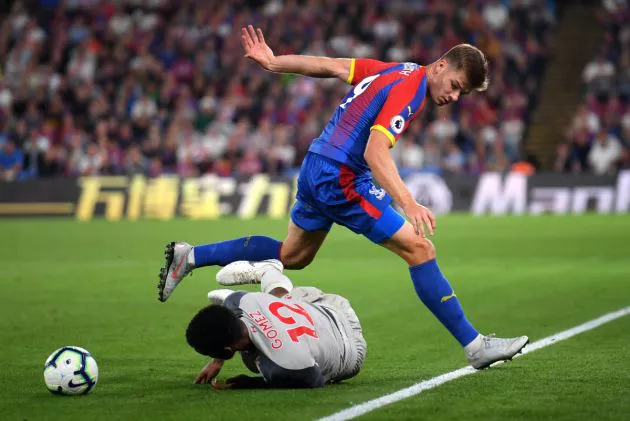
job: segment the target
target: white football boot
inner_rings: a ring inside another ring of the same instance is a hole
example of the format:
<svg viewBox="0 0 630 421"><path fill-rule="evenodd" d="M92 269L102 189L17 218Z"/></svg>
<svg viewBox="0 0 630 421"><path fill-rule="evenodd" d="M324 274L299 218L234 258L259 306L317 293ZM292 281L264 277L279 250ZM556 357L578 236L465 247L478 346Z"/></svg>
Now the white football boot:
<svg viewBox="0 0 630 421"><path fill-rule="evenodd" d="M222 285L227 286L250 284L259 284L264 273L272 268L281 272L282 272L284 268L280 260L270 259L269 260L257 261L236 261L229 264L224 267L217 273L216 278L217 282Z"/></svg>
<svg viewBox="0 0 630 421"><path fill-rule="evenodd" d="M511 360L516 354L521 352L524 347L529 341L528 336L522 336L514 338L497 338L492 334L487 336L481 335L477 336L471 343L465 347L467 358L472 367L476 369L483 369L498 361Z"/></svg>
<svg viewBox="0 0 630 421"><path fill-rule="evenodd" d="M190 263L189 254L193 251L193 246L184 242L171 242L166 247L165 252L166 262L165 267L161 268L159 277L158 290L158 297L159 301L164 302L169 298L173 291L178 285L184 277L188 275L195 266Z"/></svg>

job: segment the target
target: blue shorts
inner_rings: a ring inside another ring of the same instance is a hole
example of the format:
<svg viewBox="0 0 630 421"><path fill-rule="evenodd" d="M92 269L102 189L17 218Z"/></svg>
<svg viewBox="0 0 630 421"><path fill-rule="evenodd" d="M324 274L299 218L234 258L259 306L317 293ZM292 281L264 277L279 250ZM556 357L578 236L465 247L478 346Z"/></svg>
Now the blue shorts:
<svg viewBox="0 0 630 421"><path fill-rule="evenodd" d="M375 243L380 243L388 239L400 229L404 223L404 218L391 206L392 198L382 189L376 187L369 176L356 174L350 167L318 154L308 153L303 161L298 179L297 200L291 212L291 220L304 231L329 231L333 222L346 227L358 234L362 234Z"/></svg>

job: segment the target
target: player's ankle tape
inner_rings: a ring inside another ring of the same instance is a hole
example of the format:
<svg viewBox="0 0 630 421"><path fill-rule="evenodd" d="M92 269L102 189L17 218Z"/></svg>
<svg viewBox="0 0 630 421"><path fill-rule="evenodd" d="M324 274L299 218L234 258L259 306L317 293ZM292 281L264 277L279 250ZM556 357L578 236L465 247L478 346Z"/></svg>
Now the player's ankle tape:
<svg viewBox="0 0 630 421"><path fill-rule="evenodd" d="M277 288L282 288L290 292L292 291L293 285L289 278L280 272L276 271L264 273L261 280L261 288L263 293L269 293Z"/></svg>

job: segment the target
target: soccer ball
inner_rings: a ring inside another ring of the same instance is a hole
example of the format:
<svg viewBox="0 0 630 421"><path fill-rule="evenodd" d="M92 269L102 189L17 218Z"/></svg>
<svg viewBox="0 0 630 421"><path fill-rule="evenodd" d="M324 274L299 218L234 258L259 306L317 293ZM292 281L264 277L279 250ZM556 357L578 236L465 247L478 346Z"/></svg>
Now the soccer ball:
<svg viewBox="0 0 630 421"><path fill-rule="evenodd" d="M86 394L92 390L96 384L98 379L98 369L96 361L88 351L82 348L74 346L67 346L54 351L48 358L45 363L44 370L44 380L47 387L53 394L62 395L79 395Z"/></svg>

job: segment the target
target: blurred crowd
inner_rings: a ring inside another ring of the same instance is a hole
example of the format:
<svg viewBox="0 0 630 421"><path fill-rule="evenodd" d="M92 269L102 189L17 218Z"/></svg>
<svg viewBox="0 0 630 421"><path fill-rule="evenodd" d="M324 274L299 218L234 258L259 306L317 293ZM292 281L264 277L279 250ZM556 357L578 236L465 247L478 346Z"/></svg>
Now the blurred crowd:
<svg viewBox="0 0 630 421"><path fill-rule="evenodd" d="M566 140L558 145L555 167L556 172L591 172L595 174L612 174L621 169L630 169L630 7L627 0L604 0L598 17L604 30L603 42L596 56L583 70L582 74L584 94L584 101L579 107L570 125L566 131Z"/></svg>
<svg viewBox="0 0 630 421"><path fill-rule="evenodd" d="M487 170L504 171L520 159L521 144L537 95L550 44L550 29L555 23L554 0L395 0L389 1L319 0L218 1L212 0L17 0L0 20L0 178L6 180L45 177L108 174L177 174L188 176L207 174L246 176L262 172L284 174L298 167L312 139L318 135L349 88L341 82L267 73L242 57L239 29L250 22L264 29L266 40L277 55L294 53L340 57L369 57L389 61L433 62L452 46L465 41L479 46L489 57L492 79L487 93L466 95L459 103L439 109L430 104L392 151L401 169L475 174ZM627 31L616 30L610 50ZM613 59L624 61L620 53Z"/></svg>

